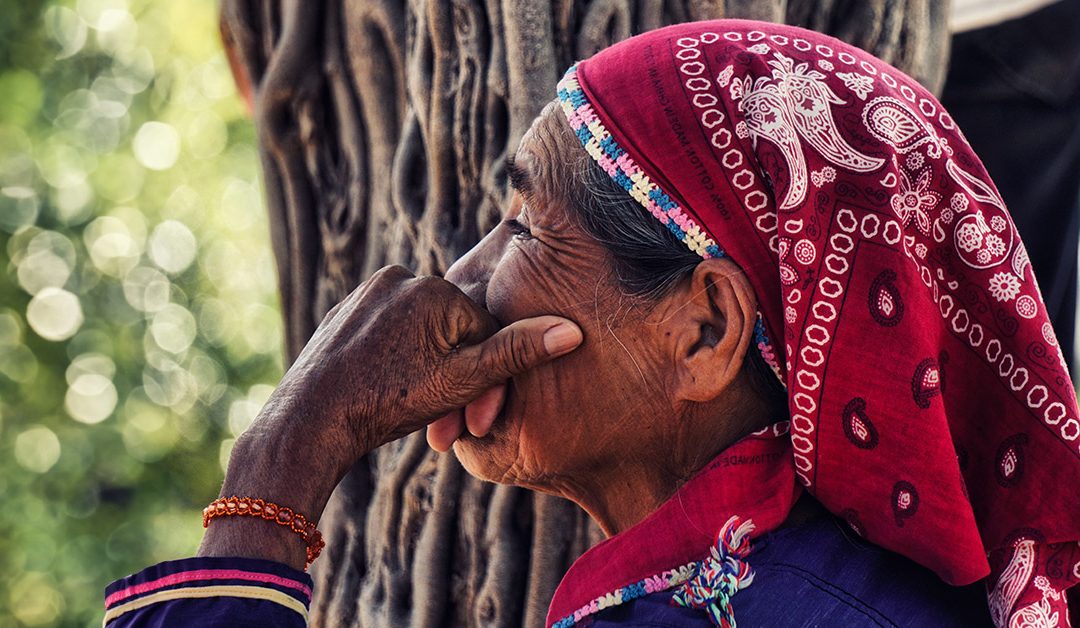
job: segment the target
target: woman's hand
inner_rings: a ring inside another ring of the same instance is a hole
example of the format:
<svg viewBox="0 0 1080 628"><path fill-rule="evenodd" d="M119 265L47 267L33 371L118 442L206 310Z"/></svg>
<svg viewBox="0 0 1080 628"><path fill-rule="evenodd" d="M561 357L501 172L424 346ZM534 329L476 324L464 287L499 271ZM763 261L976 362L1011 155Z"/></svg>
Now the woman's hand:
<svg viewBox="0 0 1080 628"><path fill-rule="evenodd" d="M583 338L576 324L558 317L546 316L518 321L504 328L453 285L436 277L416 277L401 267L383 268L329 312L249 429L236 441L221 494L258 497L287 506L316 522L335 485L358 459L378 446L411 433L444 416L470 416L470 426L489 424L499 410L504 382L513 376L575 349ZM244 517L215 519L205 536L199 555L260 557L303 566L303 543L283 528ZM460 425L452 417L440 423ZM477 400L469 410L460 410Z"/></svg>

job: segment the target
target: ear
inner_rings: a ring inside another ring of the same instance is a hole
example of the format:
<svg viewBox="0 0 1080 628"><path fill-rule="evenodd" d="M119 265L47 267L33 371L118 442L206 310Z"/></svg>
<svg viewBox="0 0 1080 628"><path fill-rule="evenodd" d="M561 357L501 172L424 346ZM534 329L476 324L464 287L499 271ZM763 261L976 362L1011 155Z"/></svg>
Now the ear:
<svg viewBox="0 0 1080 628"><path fill-rule="evenodd" d="M728 259L710 259L697 264L689 281L685 282L665 299L670 301L664 321L664 332L673 340L671 347L674 364L674 395L680 401L705 402L715 400L735 381L742 369L746 355L752 344L757 308L756 298L748 278L736 264Z"/></svg>

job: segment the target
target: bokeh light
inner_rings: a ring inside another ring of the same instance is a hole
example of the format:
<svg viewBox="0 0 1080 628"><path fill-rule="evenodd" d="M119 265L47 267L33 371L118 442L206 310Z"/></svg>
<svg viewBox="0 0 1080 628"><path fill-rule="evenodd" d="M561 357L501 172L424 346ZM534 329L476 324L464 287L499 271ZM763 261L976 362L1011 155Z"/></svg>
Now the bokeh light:
<svg viewBox="0 0 1080 628"><path fill-rule="evenodd" d="M31 328L44 339L55 341L66 340L75 334L84 321L84 317L80 301L76 295L63 289L48 287L37 292L27 305L27 319Z"/></svg>
<svg viewBox="0 0 1080 628"><path fill-rule="evenodd" d="M45 473L55 465L61 455L61 447L59 439L53 431L47 427L38 425L19 433L15 440L15 459L23 468L36 473Z"/></svg>
<svg viewBox="0 0 1080 628"><path fill-rule="evenodd" d="M281 375L282 330L254 130L237 95L220 41L216 0L173 2L162 0L0 0L0 211L0 453L0 530L0 626L101 625L103 588L109 581L156 562L192 555L202 535L200 508L218 495L224 463L237 435L250 425Z"/></svg>
<svg viewBox="0 0 1080 628"><path fill-rule="evenodd" d="M149 246L149 254L154 263L160 268L171 274L176 274L185 270L194 261L197 250L197 242L190 229L181 222L174 220L167 220L156 226L151 236Z"/></svg>
<svg viewBox="0 0 1080 628"><path fill-rule="evenodd" d="M180 152L180 140L178 132L171 126L161 122L153 121L142 124L134 139L133 148L137 159L144 166L153 170L166 170L175 164Z"/></svg>
<svg viewBox="0 0 1080 628"><path fill-rule="evenodd" d="M104 375L93 373L86 373L76 377L67 390L64 406L69 415L77 421L88 424L99 423L107 418L113 411L117 405L118 397L117 391L111 380Z"/></svg>

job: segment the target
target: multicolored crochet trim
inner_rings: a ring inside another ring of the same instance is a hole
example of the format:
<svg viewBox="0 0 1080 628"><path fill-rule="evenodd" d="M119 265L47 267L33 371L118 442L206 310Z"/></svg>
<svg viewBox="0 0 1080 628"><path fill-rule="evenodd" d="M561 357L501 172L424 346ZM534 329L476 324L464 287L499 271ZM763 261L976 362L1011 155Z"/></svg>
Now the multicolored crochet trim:
<svg viewBox="0 0 1080 628"><path fill-rule="evenodd" d="M613 591L595 599L568 616L552 624L552 628L568 628L575 625L583 619L605 609L616 606L653 593L666 590L679 585L691 578L698 563L690 563L676 569L666 571Z"/></svg>
<svg viewBox="0 0 1080 628"><path fill-rule="evenodd" d="M663 224L682 242L705 259L724 256L724 252L690 216L650 178L618 144L601 122L576 78L577 64L570 67L558 84L558 97L567 120L585 149L604 170L639 203Z"/></svg>
<svg viewBox="0 0 1080 628"><path fill-rule="evenodd" d="M759 352L766 363L780 382L786 387L781 369L771 342L767 334L762 316L758 311L754 329L754 343Z"/></svg>
<svg viewBox="0 0 1080 628"><path fill-rule="evenodd" d="M679 587L671 597L674 602L685 607L703 610L708 613L713 624L725 628L737 628L731 599L736 593L752 584L755 573L745 561L750 551L749 537L755 527L752 521L741 522L738 517L732 517L722 527L708 557L698 565L693 576Z"/></svg>
<svg viewBox="0 0 1080 628"><path fill-rule="evenodd" d="M564 114L585 150L612 179L622 187L652 215L668 228L681 242L704 259L726 256L724 250L658 185L640 168L603 125L577 80L577 64L568 69L558 84L557 94ZM759 313L755 326L754 340L762 356L781 382L784 383L781 369Z"/></svg>

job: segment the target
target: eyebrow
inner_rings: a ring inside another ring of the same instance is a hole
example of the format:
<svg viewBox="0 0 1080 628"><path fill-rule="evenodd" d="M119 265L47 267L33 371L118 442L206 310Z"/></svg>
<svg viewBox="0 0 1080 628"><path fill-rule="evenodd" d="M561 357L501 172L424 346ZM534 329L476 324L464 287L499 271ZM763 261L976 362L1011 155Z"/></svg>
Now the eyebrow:
<svg viewBox="0 0 1080 628"><path fill-rule="evenodd" d="M506 168L511 188L519 192L524 195L530 194L533 189L533 183L531 174L527 169L516 163L513 156L507 157Z"/></svg>

